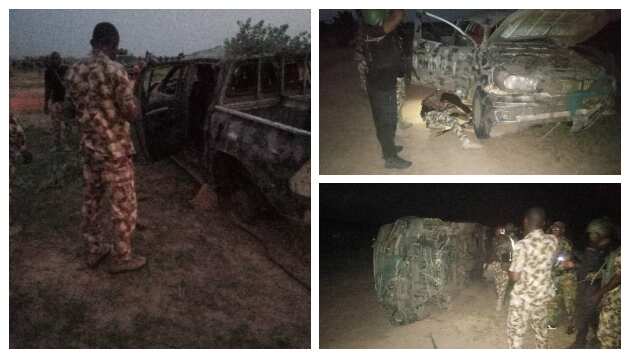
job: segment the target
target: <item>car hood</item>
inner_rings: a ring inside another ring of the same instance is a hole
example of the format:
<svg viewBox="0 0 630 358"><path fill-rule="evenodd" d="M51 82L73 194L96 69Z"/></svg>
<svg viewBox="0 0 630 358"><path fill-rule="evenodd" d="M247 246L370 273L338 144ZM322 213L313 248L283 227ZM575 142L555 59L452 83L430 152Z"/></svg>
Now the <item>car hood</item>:
<svg viewBox="0 0 630 358"><path fill-rule="evenodd" d="M584 41L595 34L615 18L615 12L610 10L530 10L518 10L507 17L488 39L488 43L511 42L545 39L564 47L572 46Z"/></svg>

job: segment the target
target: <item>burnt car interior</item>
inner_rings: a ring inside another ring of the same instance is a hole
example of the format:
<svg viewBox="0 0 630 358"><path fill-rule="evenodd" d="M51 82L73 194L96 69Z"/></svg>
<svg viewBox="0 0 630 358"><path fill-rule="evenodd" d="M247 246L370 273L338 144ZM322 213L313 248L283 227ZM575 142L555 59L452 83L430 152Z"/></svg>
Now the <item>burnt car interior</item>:
<svg viewBox="0 0 630 358"><path fill-rule="evenodd" d="M310 130L310 68L305 56L298 58L268 57L242 60L234 62L228 76L226 85L219 86L220 61L216 60L207 60L158 64L148 67L143 74L140 85L140 98L142 102L144 121L142 135L157 139L140 138L152 158L164 157L188 145L201 153L204 149L204 122L209 114L208 110L213 103L305 130Z"/></svg>
<svg viewBox="0 0 630 358"><path fill-rule="evenodd" d="M306 64L302 61L280 58L263 58L254 60L245 60L236 64L226 92L225 101L227 107L234 107L240 111L265 118L301 129L310 130L310 104L307 99L295 97L310 92L310 81L306 81L308 77ZM257 80L260 74L260 81Z"/></svg>

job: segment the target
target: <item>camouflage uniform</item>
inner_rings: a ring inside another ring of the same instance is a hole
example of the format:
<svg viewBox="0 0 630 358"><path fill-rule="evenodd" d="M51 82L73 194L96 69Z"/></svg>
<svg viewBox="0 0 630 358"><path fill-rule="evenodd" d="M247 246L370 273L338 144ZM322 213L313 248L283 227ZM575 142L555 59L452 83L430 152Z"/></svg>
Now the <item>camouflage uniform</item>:
<svg viewBox="0 0 630 358"><path fill-rule="evenodd" d="M520 274L520 279L515 283L511 293L508 313L507 328L508 344L510 348L522 348L523 340L528 324L533 329L536 340L536 348L546 348L548 331L546 321L549 301L553 298L553 285L551 272L558 245L556 238L552 235L545 234L542 230L534 230L523 239L515 244L512 263L509 270Z"/></svg>
<svg viewBox="0 0 630 358"><path fill-rule="evenodd" d="M565 270L555 263L552 274L555 290L555 295L549 306L549 316L548 321L551 326L556 326L559 320L560 308L563 304L567 315L567 321L570 326L574 326L575 309L576 305L577 281L576 271L572 270ZM567 258L572 257L573 248L571 244L565 237L558 238L558 253L563 255Z"/></svg>
<svg viewBox="0 0 630 358"><path fill-rule="evenodd" d="M512 254L512 249L510 239L508 236L504 235L495 237L495 254L496 260L487 265L486 269L488 277L491 277L494 282L497 296L496 308L497 312L502 310L509 282L508 272L510 259Z"/></svg>
<svg viewBox="0 0 630 358"><path fill-rule="evenodd" d="M109 58L101 51L94 51L89 58L76 63L69 71L67 78L68 84L68 91L76 108L81 137L80 141L82 154L84 159L83 174L85 186L84 191L84 201L82 210L83 220L81 228L82 235L88 244L88 251L92 254L98 253L108 246L101 236L97 214L101 200L108 189L114 228L117 235L114 247L117 258L123 259L131 257L131 238L136 225L137 207L132 156L135 152L130 135L130 122L122 116L126 109L135 106L131 83L123 66Z"/></svg>
<svg viewBox="0 0 630 358"><path fill-rule="evenodd" d="M621 348L621 287L620 285L605 293L600 304L599 323L597 331L597 337L602 348ZM618 249L610 253L602 269L603 273L602 281L602 285L606 285L614 275L621 275L621 256L620 247Z"/></svg>
<svg viewBox="0 0 630 358"><path fill-rule="evenodd" d="M9 120L10 150L10 180L9 191L10 207L13 204L12 199L13 197L12 192L15 180L15 176L17 160L20 155L27 151L27 149L24 132L16 117L10 112Z"/></svg>

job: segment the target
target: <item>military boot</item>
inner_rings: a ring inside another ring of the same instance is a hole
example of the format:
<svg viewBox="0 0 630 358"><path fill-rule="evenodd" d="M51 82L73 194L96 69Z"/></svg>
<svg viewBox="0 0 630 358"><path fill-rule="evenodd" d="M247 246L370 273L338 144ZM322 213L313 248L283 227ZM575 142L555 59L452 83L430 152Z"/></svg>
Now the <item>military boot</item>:
<svg viewBox="0 0 630 358"><path fill-rule="evenodd" d="M405 160L396 155L393 156L385 159L385 168L390 169L405 169L411 166L413 162Z"/></svg>
<svg viewBox="0 0 630 358"><path fill-rule="evenodd" d="M109 273L113 274L118 273L137 270L145 266L146 262L146 258L142 256L136 255L132 255L127 258L113 258L109 268Z"/></svg>

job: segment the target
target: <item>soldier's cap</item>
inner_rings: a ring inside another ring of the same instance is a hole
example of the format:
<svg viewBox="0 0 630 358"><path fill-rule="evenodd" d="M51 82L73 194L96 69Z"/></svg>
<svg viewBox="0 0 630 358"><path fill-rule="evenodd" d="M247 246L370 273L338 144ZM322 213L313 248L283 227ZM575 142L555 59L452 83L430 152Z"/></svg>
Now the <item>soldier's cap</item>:
<svg viewBox="0 0 630 358"><path fill-rule="evenodd" d="M614 228L612 222L607 218L599 218L591 221L588 225L586 231L588 233L595 233L603 237L611 237L613 233Z"/></svg>
<svg viewBox="0 0 630 358"><path fill-rule="evenodd" d="M56 51L54 51L50 54L49 58L52 60L60 59L61 58L60 54Z"/></svg>
<svg viewBox="0 0 630 358"><path fill-rule="evenodd" d="M103 45L109 45L119 41L119 34L117 28L112 24L108 22L101 22L96 25L93 31L92 38L92 42L96 44Z"/></svg>
<svg viewBox="0 0 630 358"><path fill-rule="evenodd" d="M561 230L563 230L567 227L566 226L563 222L559 221L555 221L550 227L550 229L557 228Z"/></svg>

